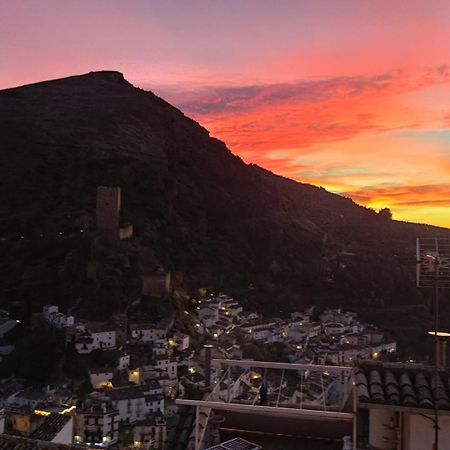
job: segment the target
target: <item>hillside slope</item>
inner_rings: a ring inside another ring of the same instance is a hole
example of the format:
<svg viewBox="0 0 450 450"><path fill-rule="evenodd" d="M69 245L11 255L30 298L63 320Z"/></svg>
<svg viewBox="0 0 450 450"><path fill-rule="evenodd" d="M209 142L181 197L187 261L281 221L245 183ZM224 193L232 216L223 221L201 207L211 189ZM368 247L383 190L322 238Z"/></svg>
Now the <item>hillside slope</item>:
<svg viewBox="0 0 450 450"><path fill-rule="evenodd" d="M189 289L205 286L240 293L249 306L268 311L288 310L312 303L340 304L357 308L368 306L377 308L422 302L424 296L414 286L414 248L416 236L450 236L449 230L392 221L347 199L310 185L298 183L275 175L255 165L248 165L228 150L224 143L210 137L207 130L155 95L132 86L118 72L97 72L0 91L0 232L3 255L0 268L3 272L2 291L9 300L19 302L27 297L29 310L37 309L35 304L65 298L67 304L86 292L85 269L90 250L88 238L75 235L84 224L92 224L96 185L121 185L124 215L135 226L135 239L129 244L138 257L147 250L174 273L177 283Z"/></svg>

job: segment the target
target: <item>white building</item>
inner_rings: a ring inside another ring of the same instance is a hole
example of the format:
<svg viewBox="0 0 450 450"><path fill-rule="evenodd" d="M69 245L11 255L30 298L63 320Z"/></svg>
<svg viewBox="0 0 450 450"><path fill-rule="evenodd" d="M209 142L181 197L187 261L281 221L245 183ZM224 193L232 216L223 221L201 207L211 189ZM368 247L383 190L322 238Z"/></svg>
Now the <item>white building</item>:
<svg viewBox="0 0 450 450"><path fill-rule="evenodd" d="M166 339L157 339L153 341L153 346L152 351L153 349L153 354L158 355L167 355L167 348L168 344Z"/></svg>
<svg viewBox="0 0 450 450"><path fill-rule="evenodd" d="M177 332L179 333L174 334L173 338L177 345L178 349L178 350L183 351L189 348L190 344L190 336L186 334Z"/></svg>
<svg viewBox="0 0 450 450"><path fill-rule="evenodd" d="M117 370L121 371L129 368L130 364L130 355L125 353L124 353L119 356L117 366Z"/></svg>
<svg viewBox="0 0 450 450"><path fill-rule="evenodd" d="M199 319L206 324L204 319L208 318L208 320L214 320L213 324L215 324L219 319L219 309L213 308L208 306L206 307L201 307L197 312Z"/></svg>
<svg viewBox="0 0 450 450"><path fill-rule="evenodd" d="M157 325L146 323L142 324L130 324L130 330L131 338L142 342L146 342L150 343L160 339L166 339L166 328Z"/></svg>
<svg viewBox="0 0 450 450"><path fill-rule="evenodd" d="M102 392L99 398L104 402L111 402L112 408L118 410L119 414L119 419L127 423L132 423L138 420L144 419L147 412L145 401L145 393L141 386L132 386L134 387L115 388Z"/></svg>
<svg viewBox="0 0 450 450"><path fill-rule="evenodd" d="M170 379L176 379L177 377L177 363L176 359L172 358L170 358L164 355L159 355L161 356L155 356L155 367L164 371L167 373Z"/></svg>
<svg viewBox="0 0 450 450"><path fill-rule="evenodd" d="M97 349L104 350L108 350L116 348L116 330L107 325L92 325L87 327L88 330L78 335L75 340L75 346L78 353L83 354L88 354Z"/></svg>
<svg viewBox="0 0 450 450"><path fill-rule="evenodd" d="M114 369L101 368L103 369L89 369L89 377L91 384L94 389L105 387L110 387L112 386L111 382L114 376Z"/></svg>
<svg viewBox="0 0 450 450"><path fill-rule="evenodd" d="M142 421L137 422L133 428L133 437L135 444L139 443L138 447L142 447L145 449L155 448L156 449L165 450L168 448L167 431L166 421L161 414L152 414Z"/></svg>
<svg viewBox="0 0 450 450"><path fill-rule="evenodd" d="M75 430L74 443L79 444L87 443L92 445L101 446L117 443L119 435L119 411L106 403L98 403L85 408L77 412L75 424Z"/></svg>
<svg viewBox="0 0 450 450"><path fill-rule="evenodd" d="M323 324L325 333L328 335L335 336L344 334L347 330L347 328L343 323L333 322L327 322Z"/></svg>

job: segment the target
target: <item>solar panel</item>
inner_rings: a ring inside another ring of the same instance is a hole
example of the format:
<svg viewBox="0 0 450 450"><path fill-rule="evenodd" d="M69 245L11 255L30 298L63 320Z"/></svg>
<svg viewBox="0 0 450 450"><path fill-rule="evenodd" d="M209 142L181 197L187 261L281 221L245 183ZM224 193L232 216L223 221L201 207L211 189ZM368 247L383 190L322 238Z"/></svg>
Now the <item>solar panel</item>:
<svg viewBox="0 0 450 450"><path fill-rule="evenodd" d="M440 238L418 238L416 244L417 266L417 286L424 288L432 288L437 287L450 289L450 239Z"/></svg>
<svg viewBox="0 0 450 450"><path fill-rule="evenodd" d="M233 439L214 446L205 450L259 450L263 448L258 445L241 438L235 438Z"/></svg>

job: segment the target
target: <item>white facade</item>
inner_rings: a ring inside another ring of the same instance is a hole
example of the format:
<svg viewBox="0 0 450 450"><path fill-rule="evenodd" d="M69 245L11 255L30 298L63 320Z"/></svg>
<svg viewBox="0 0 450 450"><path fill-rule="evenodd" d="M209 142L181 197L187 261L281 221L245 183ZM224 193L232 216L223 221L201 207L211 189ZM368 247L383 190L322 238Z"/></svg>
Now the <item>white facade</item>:
<svg viewBox="0 0 450 450"><path fill-rule="evenodd" d="M153 353L156 355L166 355L167 353L167 340L165 339L158 339L154 341L153 342Z"/></svg>
<svg viewBox="0 0 450 450"><path fill-rule="evenodd" d="M102 331L92 332L91 335L93 340L92 345L92 349L112 349L116 347L116 330L109 330L107 331Z"/></svg>
<svg viewBox="0 0 450 450"><path fill-rule="evenodd" d="M324 324L324 329L326 334L334 336L336 335L340 335L345 333L347 329L345 325L341 323L333 322L328 322Z"/></svg>
<svg viewBox="0 0 450 450"><path fill-rule="evenodd" d="M156 367L157 369L161 369L167 373L170 379L176 379L177 377L177 362L175 359L171 358L163 357L165 358L157 358L156 361Z"/></svg>
<svg viewBox="0 0 450 450"><path fill-rule="evenodd" d="M117 368L119 370L123 370L127 369L130 365L130 355L126 354L119 356Z"/></svg>
<svg viewBox="0 0 450 450"><path fill-rule="evenodd" d="M163 412L164 408L164 399L163 395L159 394L155 394L151 395L146 395L145 400L145 404L146 412L147 414L152 413L152 414L156 413Z"/></svg>
<svg viewBox="0 0 450 450"><path fill-rule="evenodd" d="M157 340L166 338L166 329L152 325L146 324L140 325L130 325L131 334L131 338L144 342L153 342Z"/></svg>
<svg viewBox="0 0 450 450"><path fill-rule="evenodd" d="M142 396L135 398L130 398L114 400L111 401L113 407L119 411L119 419L128 423L134 422L138 420L142 420L145 416L146 411L145 406L145 397L142 393Z"/></svg>
<svg viewBox="0 0 450 450"><path fill-rule="evenodd" d="M430 418L417 414L404 414L403 445L403 450L417 450L432 449L434 441L434 433L435 433L432 420ZM439 449L446 450L450 448L450 416L439 416Z"/></svg>
<svg viewBox="0 0 450 450"><path fill-rule="evenodd" d="M174 340L175 340L178 346L178 350L182 351L188 349L190 345L190 336L186 334L180 333L176 333L174 336Z"/></svg>
<svg viewBox="0 0 450 450"><path fill-rule="evenodd" d="M114 375L113 370L111 369L101 369L99 370L90 370L89 372L90 382L94 389L97 388L107 385L112 379Z"/></svg>
<svg viewBox="0 0 450 450"><path fill-rule="evenodd" d="M110 444L116 443L118 439L119 421L119 412L104 405L103 407L93 407L77 413L76 420L76 424L74 441L75 443Z"/></svg>

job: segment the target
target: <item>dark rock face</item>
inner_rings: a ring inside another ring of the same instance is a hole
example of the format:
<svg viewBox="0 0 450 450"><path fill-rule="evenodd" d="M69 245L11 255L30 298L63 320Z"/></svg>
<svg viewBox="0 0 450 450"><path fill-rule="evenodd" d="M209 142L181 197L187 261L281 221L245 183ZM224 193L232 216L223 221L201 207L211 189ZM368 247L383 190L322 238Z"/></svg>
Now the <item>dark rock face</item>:
<svg viewBox="0 0 450 450"><path fill-rule="evenodd" d="M96 186L121 186L124 213L135 229L134 251L138 259L148 250L175 275L175 280L189 288L205 286L241 293L250 307L271 311L288 310L316 302L379 307L421 302L421 295L414 287L414 240L416 236L450 236L449 230L397 222L357 205L350 200L327 192L323 189L279 177L255 165L247 165L228 150L224 143L210 137L207 130L155 95L133 87L118 72L104 71L0 91L0 236L4 236L1 269L5 275L3 288L17 300L26 297L26 280L41 280L47 287L40 293L32 282L33 294L57 299L69 287L79 292L85 289L82 275L89 251L85 242L71 237L82 227L93 223ZM53 243L48 247L39 241L41 233ZM63 241L52 240L61 232L68 238ZM72 281L68 285L61 281L65 276Z"/></svg>

